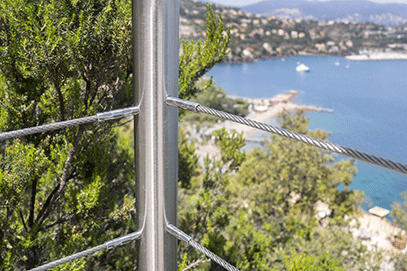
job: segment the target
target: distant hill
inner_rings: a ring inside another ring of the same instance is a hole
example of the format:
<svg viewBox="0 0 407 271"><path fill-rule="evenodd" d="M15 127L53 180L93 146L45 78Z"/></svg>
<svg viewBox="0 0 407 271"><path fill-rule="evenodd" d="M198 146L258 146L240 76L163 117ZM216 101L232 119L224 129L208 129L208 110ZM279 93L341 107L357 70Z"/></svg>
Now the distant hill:
<svg viewBox="0 0 407 271"><path fill-rule="evenodd" d="M364 0L357 0L349 1L343 0L323 1L295 0L268 0L242 7L242 10L256 14L261 14L264 16L269 16L273 15L282 19L304 19L327 20L341 21L358 22L372 22L378 24L390 26L395 26L407 23L407 4L400 4L394 3L382 4Z"/></svg>

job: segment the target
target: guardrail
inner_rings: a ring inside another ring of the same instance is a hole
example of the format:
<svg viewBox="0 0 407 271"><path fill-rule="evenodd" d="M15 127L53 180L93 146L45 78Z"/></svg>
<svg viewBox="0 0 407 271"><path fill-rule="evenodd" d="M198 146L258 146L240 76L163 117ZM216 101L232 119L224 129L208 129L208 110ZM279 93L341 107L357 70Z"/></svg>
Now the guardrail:
<svg viewBox="0 0 407 271"><path fill-rule="evenodd" d="M176 98L178 94L178 42L179 4L178 0L133 0L133 55L134 67L133 86L136 98L134 107L106 112L87 117L2 133L0 135L0 141L22 136L96 122L134 116L136 166L138 231L128 235L114 239L98 246L46 264L30 270L45 270L103 250L114 248L138 239L137 270L153 270L158 271L177 270L177 239L190 245L226 269L233 271L237 269L213 253L196 242L188 235L176 227L177 221L178 108L212 115L224 119L236 122L334 152L407 174L407 165L388 160L287 130L251 120L194 103Z"/></svg>

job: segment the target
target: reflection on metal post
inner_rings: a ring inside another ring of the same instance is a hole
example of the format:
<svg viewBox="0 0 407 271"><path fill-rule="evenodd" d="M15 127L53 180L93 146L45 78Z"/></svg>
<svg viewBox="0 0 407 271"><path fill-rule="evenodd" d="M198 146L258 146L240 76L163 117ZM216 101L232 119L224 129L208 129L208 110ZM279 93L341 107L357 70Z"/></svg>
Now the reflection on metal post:
<svg viewBox="0 0 407 271"><path fill-rule="evenodd" d="M177 239L165 231L167 223L176 225L177 209L177 166L178 148L177 144L178 128L178 112L176 108L165 106L165 100L166 96L178 97L178 35L179 13L179 0L133 0L133 33L134 87L136 103L140 109L139 115L135 120L135 152L137 195L138 228L142 232L138 247L137 270L153 271L176 270L177 248Z"/></svg>

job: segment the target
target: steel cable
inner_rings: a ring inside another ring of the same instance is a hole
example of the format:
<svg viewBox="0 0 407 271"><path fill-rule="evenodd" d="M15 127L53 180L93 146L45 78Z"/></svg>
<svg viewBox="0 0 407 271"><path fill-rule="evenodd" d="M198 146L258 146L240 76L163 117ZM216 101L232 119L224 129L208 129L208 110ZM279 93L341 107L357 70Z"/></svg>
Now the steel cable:
<svg viewBox="0 0 407 271"><path fill-rule="evenodd" d="M405 174L407 174L407 166L401 163L378 157L332 143L318 139L305 135L281 128L262 123L255 121L229 113L206 107L199 104L170 97L168 97L166 101L168 105L177 107L194 112L200 112L231 121L252 127L261 130L281 136L295 140L317 147L366 162L386 168Z"/></svg>
<svg viewBox="0 0 407 271"><path fill-rule="evenodd" d="M140 111L138 107L132 107L130 108L115 110L97 114L92 116L85 117L71 120L63 121L50 124L27 128L22 129L8 132L0 133L0 141L29 135L39 133L75 126L86 124L98 121L102 121L122 118L127 116L131 116L136 114Z"/></svg>
<svg viewBox="0 0 407 271"><path fill-rule="evenodd" d="M28 270L31 271L40 271L47 270L72 261L77 259L91 255L95 253L106 249L106 245L104 244L103 244L87 250L77 253L61 259L54 261L36 268Z"/></svg>
<svg viewBox="0 0 407 271"><path fill-rule="evenodd" d="M94 122L98 121L98 119L96 115L94 116L87 117L59 122L28 128L13 131L2 133L0 135L0 141L2 141L18 137L21 137L33 134L45 132L53 130L61 129L69 127L74 126L91 123Z"/></svg>
<svg viewBox="0 0 407 271"><path fill-rule="evenodd" d="M188 243L190 245L220 265L229 271L238 271L238 269L231 265L227 262L209 250L202 246L198 243L191 239Z"/></svg>
<svg viewBox="0 0 407 271"><path fill-rule="evenodd" d="M140 238L141 234L141 232L136 232L112 240L104 243L104 244L94 247L72 255L66 257L49 263L29 270L27 271L40 271L47 270L72 261L83 257L89 256L95 253L100 251L105 250L126 244L129 242Z"/></svg>
<svg viewBox="0 0 407 271"><path fill-rule="evenodd" d="M238 269L227 262L212 252L193 240L191 236L188 235L173 225L168 223L167 227L167 231L174 236L179 240L184 242L188 245L190 245L199 251L218 264L224 268L229 271L239 271Z"/></svg>

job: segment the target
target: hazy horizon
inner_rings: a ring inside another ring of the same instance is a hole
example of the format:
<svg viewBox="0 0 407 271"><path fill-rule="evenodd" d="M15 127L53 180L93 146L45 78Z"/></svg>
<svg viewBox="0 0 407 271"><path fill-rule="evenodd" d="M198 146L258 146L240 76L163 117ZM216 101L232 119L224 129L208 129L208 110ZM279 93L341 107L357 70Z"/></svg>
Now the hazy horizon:
<svg viewBox="0 0 407 271"><path fill-rule="evenodd" d="M224 5L233 6L243 6L260 2L265 0L212 0L209 2L212 2ZM407 4L407 0L368 0L370 1L378 3L400 3ZM311 1L331 1L329 0L308 0ZM346 0L349 1L353 1L351 0Z"/></svg>

